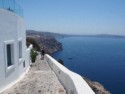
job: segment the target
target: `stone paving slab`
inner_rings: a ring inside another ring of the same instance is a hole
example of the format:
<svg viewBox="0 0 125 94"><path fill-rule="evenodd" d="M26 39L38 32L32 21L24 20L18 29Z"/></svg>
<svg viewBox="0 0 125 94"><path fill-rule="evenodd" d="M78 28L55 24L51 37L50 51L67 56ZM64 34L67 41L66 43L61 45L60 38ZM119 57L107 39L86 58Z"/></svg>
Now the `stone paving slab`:
<svg viewBox="0 0 125 94"><path fill-rule="evenodd" d="M29 71L22 80L4 92L0 94L66 94L66 92L64 88L59 81L55 74L51 69L48 64L45 60L39 60L37 59L36 63L32 64L32 66Z"/></svg>

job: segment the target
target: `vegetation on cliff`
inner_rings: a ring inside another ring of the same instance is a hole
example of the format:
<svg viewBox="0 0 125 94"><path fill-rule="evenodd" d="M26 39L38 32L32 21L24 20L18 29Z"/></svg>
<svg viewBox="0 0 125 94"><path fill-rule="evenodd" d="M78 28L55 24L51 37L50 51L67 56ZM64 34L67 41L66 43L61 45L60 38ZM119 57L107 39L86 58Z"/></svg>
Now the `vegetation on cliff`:
<svg viewBox="0 0 125 94"><path fill-rule="evenodd" d="M33 44L34 50L39 51L42 49L44 49L46 53L51 54L55 52L63 49L62 46L62 44L55 39L58 37L65 37L65 35L58 34L46 32L38 32L31 30L29 31L28 29L27 34L27 46L29 46L29 44ZM83 77L84 79L92 89L95 93L96 94L110 94L110 92L105 89L100 83L92 81L87 78ZM64 64L64 63L62 59L59 59L58 62L62 64L63 66ZM71 59L70 57L69 59Z"/></svg>

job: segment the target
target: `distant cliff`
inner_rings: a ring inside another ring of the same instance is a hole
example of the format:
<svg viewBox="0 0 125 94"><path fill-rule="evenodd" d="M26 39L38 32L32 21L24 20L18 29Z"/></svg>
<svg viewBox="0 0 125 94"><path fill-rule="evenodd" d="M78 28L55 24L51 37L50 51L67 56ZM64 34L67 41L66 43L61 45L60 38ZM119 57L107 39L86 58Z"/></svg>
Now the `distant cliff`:
<svg viewBox="0 0 125 94"><path fill-rule="evenodd" d="M27 36L27 47L29 44L33 44L35 50L40 51L42 49L44 49L46 53L51 54L55 52L63 49L62 46L62 44L55 39L52 35L47 33L48 34L42 33L44 32L39 32L31 30L26 32Z"/></svg>
<svg viewBox="0 0 125 94"><path fill-rule="evenodd" d="M60 34L56 33L44 32L40 32L32 30L27 30L27 47L29 44L33 44L35 50L40 51L40 49L43 49L47 52L45 53L51 54L55 52L63 49L62 46L62 44L55 39L57 38L70 37L70 35ZM90 87L92 88L95 93L96 94L110 94L110 92L105 89L100 83L92 81L87 78L83 77Z"/></svg>
<svg viewBox="0 0 125 94"><path fill-rule="evenodd" d="M64 34L54 33L50 32L42 31L28 30L26 32L27 36L41 36L48 37L59 38L68 37L70 35Z"/></svg>

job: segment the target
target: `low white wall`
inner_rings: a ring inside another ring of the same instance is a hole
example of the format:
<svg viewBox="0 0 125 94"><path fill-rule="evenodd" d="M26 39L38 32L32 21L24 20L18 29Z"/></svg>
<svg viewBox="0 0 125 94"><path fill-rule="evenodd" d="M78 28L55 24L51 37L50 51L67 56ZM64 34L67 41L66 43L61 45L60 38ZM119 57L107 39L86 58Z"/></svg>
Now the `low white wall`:
<svg viewBox="0 0 125 94"><path fill-rule="evenodd" d="M56 61L55 59L48 55L45 55L45 59L49 64L51 68L55 73L60 81L63 85L67 92L67 94L95 94L93 91L86 82L81 76L71 71Z"/></svg>

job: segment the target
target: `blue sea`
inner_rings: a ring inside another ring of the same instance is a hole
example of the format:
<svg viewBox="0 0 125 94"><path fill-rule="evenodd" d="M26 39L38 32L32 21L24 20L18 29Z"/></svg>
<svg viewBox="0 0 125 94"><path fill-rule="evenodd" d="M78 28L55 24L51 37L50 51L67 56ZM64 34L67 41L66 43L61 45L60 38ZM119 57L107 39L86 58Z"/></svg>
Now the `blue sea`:
<svg viewBox="0 0 125 94"><path fill-rule="evenodd" d="M109 91L113 94L125 94L125 38L112 38L94 37L65 37L58 40L63 44L63 50L53 54L53 57L58 60L58 59L62 59L63 60L66 67L75 72L92 80L96 81L100 83Z"/></svg>

